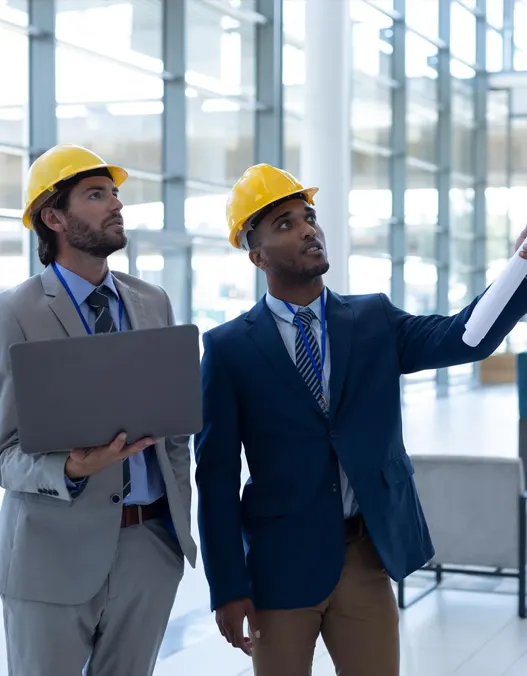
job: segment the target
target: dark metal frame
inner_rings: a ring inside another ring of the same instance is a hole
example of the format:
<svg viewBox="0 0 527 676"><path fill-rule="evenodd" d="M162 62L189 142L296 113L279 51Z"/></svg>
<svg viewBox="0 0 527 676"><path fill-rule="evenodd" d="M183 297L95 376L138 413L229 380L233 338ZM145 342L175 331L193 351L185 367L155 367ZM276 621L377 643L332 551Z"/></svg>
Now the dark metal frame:
<svg viewBox="0 0 527 676"><path fill-rule="evenodd" d="M519 495L518 504L518 571L505 571L500 568L490 570L458 567L439 564L430 564L421 568L422 571L433 571L435 575L435 583L416 594L407 602L405 598L405 580L399 581L397 587L397 597L399 609L406 609L437 589L442 582L444 573L452 573L488 577L517 578L519 583L518 590L518 616L524 620L527 616L526 591L527 543L527 490Z"/></svg>

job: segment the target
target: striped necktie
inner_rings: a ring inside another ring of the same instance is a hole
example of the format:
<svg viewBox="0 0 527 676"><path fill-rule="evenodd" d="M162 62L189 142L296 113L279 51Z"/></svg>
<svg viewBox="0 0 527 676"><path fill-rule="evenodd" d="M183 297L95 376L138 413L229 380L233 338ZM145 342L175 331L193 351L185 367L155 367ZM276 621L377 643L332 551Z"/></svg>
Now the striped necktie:
<svg viewBox="0 0 527 676"><path fill-rule="evenodd" d="M111 314L109 303L109 297L112 292L106 287L97 287L90 295L87 299L87 303L96 312L95 327L95 334L115 332L116 330L115 323ZM123 499L129 495L131 486L129 458L125 458L123 462Z"/></svg>
<svg viewBox="0 0 527 676"><path fill-rule="evenodd" d="M301 333L298 325L301 324L314 360L318 369L318 373L321 373L321 356L320 349L315 335L311 327L312 322L316 317L315 313L309 308L304 308L297 311L295 315L295 323L297 324L297 331L295 344L296 364L298 370L303 379L317 401L322 405L321 392L321 385Z"/></svg>

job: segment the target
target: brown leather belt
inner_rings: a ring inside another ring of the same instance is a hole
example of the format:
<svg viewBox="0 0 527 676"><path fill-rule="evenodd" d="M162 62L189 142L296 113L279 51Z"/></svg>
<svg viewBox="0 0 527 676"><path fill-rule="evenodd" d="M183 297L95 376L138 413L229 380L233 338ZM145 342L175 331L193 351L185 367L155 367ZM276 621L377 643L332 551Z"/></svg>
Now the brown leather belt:
<svg viewBox="0 0 527 676"><path fill-rule="evenodd" d="M148 505L125 505L122 510L121 527L125 528L130 526L139 525L148 520L160 517L162 514L165 507L165 499L161 498L155 502Z"/></svg>
<svg viewBox="0 0 527 676"><path fill-rule="evenodd" d="M364 520L361 514L357 514L345 520L345 527L346 537L352 538L360 538L366 532L366 528Z"/></svg>

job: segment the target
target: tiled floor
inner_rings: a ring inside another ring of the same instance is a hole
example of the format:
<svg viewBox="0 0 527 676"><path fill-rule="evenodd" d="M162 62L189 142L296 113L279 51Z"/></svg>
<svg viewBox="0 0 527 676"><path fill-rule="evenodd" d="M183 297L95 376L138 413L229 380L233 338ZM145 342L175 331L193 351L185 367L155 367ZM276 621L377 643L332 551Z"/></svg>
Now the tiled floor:
<svg viewBox="0 0 527 676"><path fill-rule="evenodd" d="M469 579L465 586L457 579L446 579L443 590L435 592L401 613L402 676L525 676L527 672L527 620L519 621L516 615L516 587L513 581L503 585L494 593L488 593L488 580ZM451 398L438 400L426 394L410 396L404 412L406 445L409 453L438 452L511 456L517 454L517 401L515 391L512 387L497 387L471 392L454 394ZM250 676L252 672L249 658L229 647L217 632L213 617L208 610L208 594L202 567L194 571L188 569L181 586L162 648L155 674L161 676ZM330 676L334 671L323 645L318 645L313 676ZM0 639L0 676L6 674L4 641Z"/></svg>

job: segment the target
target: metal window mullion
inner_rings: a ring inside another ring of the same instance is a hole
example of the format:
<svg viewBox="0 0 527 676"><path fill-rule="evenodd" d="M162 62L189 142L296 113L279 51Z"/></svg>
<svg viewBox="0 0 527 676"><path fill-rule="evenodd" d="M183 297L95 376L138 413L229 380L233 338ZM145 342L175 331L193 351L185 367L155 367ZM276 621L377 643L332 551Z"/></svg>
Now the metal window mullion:
<svg viewBox="0 0 527 676"><path fill-rule="evenodd" d="M162 11L162 38L163 70L162 155L162 196L164 212L163 226L165 230L179 233L184 237L186 233L185 212L187 160L185 75L186 71L186 37L187 29L186 20L187 0L163 0ZM192 318L192 279L188 272L191 267L191 246L182 245L184 261L176 255L174 260L170 261L170 248L162 252L169 259L163 270L163 284L168 290L177 295L180 314L184 321L190 322ZM139 253L138 247L135 254Z"/></svg>
<svg viewBox="0 0 527 676"><path fill-rule="evenodd" d="M283 13L282 0L256 0L256 11L265 17L266 23L255 26L256 36L256 99L263 104L263 108L255 112L255 138L254 159L255 163L267 163L281 168L283 164L284 140L282 65L283 61ZM265 292L267 288L265 276L261 271L256 270L256 294L259 299Z"/></svg>
<svg viewBox="0 0 527 676"><path fill-rule="evenodd" d="M474 180L475 187L473 221L475 240L472 262L476 272L471 279L471 295L475 296L485 289L486 276L486 200L485 193L487 184L487 72L477 72L475 79L475 111L474 150ZM476 23L476 56L479 63L486 64L486 36L487 28L485 18L477 18ZM478 0L478 8L484 17L485 17L487 0Z"/></svg>
<svg viewBox="0 0 527 676"><path fill-rule="evenodd" d="M438 221L440 225L436 237L437 280L436 297L436 311L440 314L449 315L450 241L451 218L450 209L450 192L452 180L452 79L450 71L450 49L439 50L438 57L438 98L440 109L438 117L437 154L439 170L437 174L438 206ZM446 45L450 45L451 2L439 2L439 35ZM436 376L436 385L438 394L444 394L448 388L448 369L438 369Z"/></svg>
<svg viewBox="0 0 527 676"><path fill-rule="evenodd" d="M392 91L392 120L391 147L393 152L390 162L390 180L392 196L392 218L390 224L390 254L392 265L390 294L392 302L399 307L405 307L405 290L404 273L406 249L405 224L405 193L407 185L407 169L406 165L407 155L406 112L407 108L406 63L406 28L404 20L406 0L395 0L394 9L402 17L394 21L393 28L393 36L392 77L398 83L398 87Z"/></svg>
<svg viewBox="0 0 527 676"><path fill-rule="evenodd" d="M513 70L514 54L514 10L515 0L504 0L503 11L503 70L509 72Z"/></svg>
<svg viewBox="0 0 527 676"><path fill-rule="evenodd" d="M55 0L29 0L28 5L29 22L28 35L29 60L28 123L28 165L32 164L40 155L57 143L55 72ZM37 238L32 231L28 236L29 256L29 274L33 275L43 270L37 254Z"/></svg>

